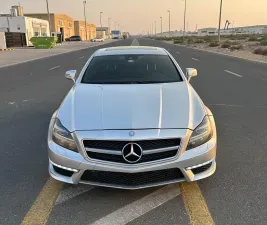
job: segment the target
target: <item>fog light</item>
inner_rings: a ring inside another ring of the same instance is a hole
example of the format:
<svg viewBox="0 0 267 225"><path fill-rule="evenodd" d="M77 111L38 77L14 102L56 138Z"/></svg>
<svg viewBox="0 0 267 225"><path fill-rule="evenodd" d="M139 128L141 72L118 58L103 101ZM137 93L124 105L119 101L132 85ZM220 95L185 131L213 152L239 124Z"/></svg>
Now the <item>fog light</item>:
<svg viewBox="0 0 267 225"><path fill-rule="evenodd" d="M189 167L185 168L186 170L190 170L204 166L212 162L213 160L214 159L211 160L204 163Z"/></svg>
<svg viewBox="0 0 267 225"><path fill-rule="evenodd" d="M49 160L51 164L52 164L57 167L63 169L74 172L78 172L79 170L66 167L59 165L55 163L50 160Z"/></svg>

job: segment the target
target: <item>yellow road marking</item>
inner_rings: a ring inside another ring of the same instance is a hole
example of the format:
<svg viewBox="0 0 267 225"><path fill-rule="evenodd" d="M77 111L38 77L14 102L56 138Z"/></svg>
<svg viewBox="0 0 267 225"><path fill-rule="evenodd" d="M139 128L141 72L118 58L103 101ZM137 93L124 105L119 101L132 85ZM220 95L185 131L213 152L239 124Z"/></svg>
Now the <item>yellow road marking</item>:
<svg viewBox="0 0 267 225"><path fill-rule="evenodd" d="M55 180L52 178L50 178L45 185L34 203L24 218L21 224L24 225L45 225L48 219L50 213L61 190L63 185L63 183Z"/></svg>
<svg viewBox="0 0 267 225"><path fill-rule="evenodd" d="M208 207L199 187L197 183L196 182L188 183L184 182L180 184L181 193L183 198L185 207L190 219L190 224L193 225L215 225L215 224L209 211Z"/></svg>

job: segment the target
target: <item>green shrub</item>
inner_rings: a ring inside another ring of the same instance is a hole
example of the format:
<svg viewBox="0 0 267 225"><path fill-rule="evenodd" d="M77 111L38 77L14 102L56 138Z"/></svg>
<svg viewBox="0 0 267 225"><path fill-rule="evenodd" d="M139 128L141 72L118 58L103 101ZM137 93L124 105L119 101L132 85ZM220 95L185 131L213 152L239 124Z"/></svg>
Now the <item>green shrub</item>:
<svg viewBox="0 0 267 225"><path fill-rule="evenodd" d="M221 46L221 48L230 48L232 46L230 44L225 42L225 44L224 42Z"/></svg>
<svg viewBox="0 0 267 225"><path fill-rule="evenodd" d="M231 35L230 38L232 40L244 40L248 38L250 36L248 35L244 35L238 34L236 35Z"/></svg>
<svg viewBox="0 0 267 225"><path fill-rule="evenodd" d="M266 57L267 53L267 49L259 48L258 48L254 50L254 54L261 55L265 55Z"/></svg>
<svg viewBox="0 0 267 225"><path fill-rule="evenodd" d="M255 36L253 36L249 38L248 41L258 41L258 38Z"/></svg>
<svg viewBox="0 0 267 225"><path fill-rule="evenodd" d="M217 42L211 42L209 45L209 47L215 47L219 46L219 43Z"/></svg>
<svg viewBox="0 0 267 225"><path fill-rule="evenodd" d="M267 46L267 39L263 39L260 43L260 45Z"/></svg>
<svg viewBox="0 0 267 225"><path fill-rule="evenodd" d="M217 37L215 36L206 36L202 39L206 42L215 42L217 39Z"/></svg>
<svg viewBox="0 0 267 225"><path fill-rule="evenodd" d="M194 44L194 39L192 38L188 38L187 40L187 44Z"/></svg>
<svg viewBox="0 0 267 225"><path fill-rule="evenodd" d="M175 44L183 44L184 41L181 39L176 39L172 42Z"/></svg>

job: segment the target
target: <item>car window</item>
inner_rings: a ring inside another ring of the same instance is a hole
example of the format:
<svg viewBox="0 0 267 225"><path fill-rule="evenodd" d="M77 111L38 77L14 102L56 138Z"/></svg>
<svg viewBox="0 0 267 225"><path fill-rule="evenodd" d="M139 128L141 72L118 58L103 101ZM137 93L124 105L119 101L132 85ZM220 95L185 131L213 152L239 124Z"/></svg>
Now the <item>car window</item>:
<svg viewBox="0 0 267 225"><path fill-rule="evenodd" d="M148 55L120 55L102 56L98 56L94 57L88 66L84 74L82 79L82 83L109 84L132 83L159 83L174 82L178 82L182 81L181 76L176 67L173 63L169 56L165 55Z"/></svg>

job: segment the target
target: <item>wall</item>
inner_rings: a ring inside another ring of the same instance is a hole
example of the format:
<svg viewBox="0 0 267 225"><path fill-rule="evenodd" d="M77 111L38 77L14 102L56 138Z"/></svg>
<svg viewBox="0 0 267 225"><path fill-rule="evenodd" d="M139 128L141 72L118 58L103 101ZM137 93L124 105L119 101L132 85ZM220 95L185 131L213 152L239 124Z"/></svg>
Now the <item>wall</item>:
<svg viewBox="0 0 267 225"><path fill-rule="evenodd" d="M60 28L62 28L64 33L64 39L74 35L75 34L74 29L74 22L72 18L66 15L62 14L54 14L54 24L53 24L55 28L55 32L60 32Z"/></svg>
<svg viewBox="0 0 267 225"><path fill-rule="evenodd" d="M72 18L64 14L50 14L51 24L51 32L60 32L61 29L59 28L62 28L64 35L64 39L74 35L75 34L74 29L74 22ZM48 15L46 14L25 14L25 16L42 19L48 21Z"/></svg>
<svg viewBox="0 0 267 225"><path fill-rule="evenodd" d="M25 22L25 18L21 16L16 16L18 17L0 17L0 31L5 32L7 32L9 26L9 31L12 32L16 32L25 33L26 31Z"/></svg>
<svg viewBox="0 0 267 225"><path fill-rule="evenodd" d="M5 33L4 32L0 32L0 49L5 49L6 47Z"/></svg>
<svg viewBox="0 0 267 225"><path fill-rule="evenodd" d="M85 23L84 21L74 21L74 27L75 35L81 36L82 40L86 40L86 36ZM92 24L88 24L88 22L86 26L87 32L87 40L89 40L96 37L96 26Z"/></svg>
<svg viewBox="0 0 267 225"><path fill-rule="evenodd" d="M38 36L49 36L49 22L45 20L37 19L35 18L25 17L26 31L26 38L27 44L28 46L32 46L32 44L30 41L31 37Z"/></svg>
<svg viewBox="0 0 267 225"><path fill-rule="evenodd" d="M34 18L19 16L15 17L0 17L0 32L7 32L8 30L8 25L9 27L9 31L12 32L25 33L26 35L26 40L27 46L31 46L33 44L29 41L31 37L36 36L49 36L49 25L48 21Z"/></svg>
<svg viewBox="0 0 267 225"><path fill-rule="evenodd" d="M104 31L96 31L96 37L98 38L102 38L106 39L106 32Z"/></svg>

